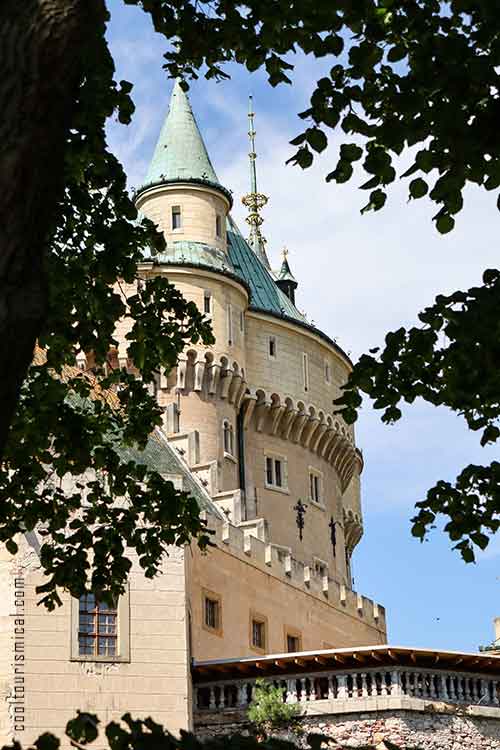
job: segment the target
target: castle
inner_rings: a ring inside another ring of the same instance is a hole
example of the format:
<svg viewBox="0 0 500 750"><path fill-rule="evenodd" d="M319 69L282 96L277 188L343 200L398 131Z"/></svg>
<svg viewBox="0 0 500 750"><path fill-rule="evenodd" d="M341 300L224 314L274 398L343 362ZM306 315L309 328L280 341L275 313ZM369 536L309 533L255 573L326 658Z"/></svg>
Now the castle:
<svg viewBox="0 0 500 750"><path fill-rule="evenodd" d="M0 739L30 743L45 730L61 735L76 709L97 713L103 725L129 711L135 716L151 716L174 732L193 727L195 710L243 706L252 690L234 688L234 676L295 670L317 670L335 663L350 668L347 677L288 679L291 702L361 697L390 699L414 694L421 682L391 677L390 664L407 659L416 669L432 657L388 649L384 608L353 590L350 562L363 531L360 491L363 458L356 446L353 428L343 423L333 404L351 368L349 357L330 337L310 323L295 305L296 281L285 254L280 270L271 270L261 229L261 209L267 199L257 189L253 119L250 111L250 193L242 199L249 210L250 237L246 240L230 216L233 194L218 180L184 90L176 83L147 177L134 196L139 213L153 220L164 233L167 249L161 254L144 258L139 270L142 278L163 274L210 318L215 338L213 346L193 346L183 354L175 370L159 374L154 393L164 412L164 428L153 433L144 452L134 456L195 497L214 536L215 547L203 555L195 545L172 549L159 576L150 581L134 563L127 592L112 610L89 595L78 601L67 596L58 611L49 614L36 607L35 587L41 582L37 534L27 534L14 560L5 549L0 555L0 675L4 699L0 713ZM463 697L480 696L477 671L494 672L494 657L477 656L475 663L440 656L449 669L476 667L475 677L459 677ZM119 366L129 367L125 337L131 322L124 318L117 333ZM446 695L459 699L459 682L443 682ZM215 679L217 687L197 688L194 701L192 684ZM438 695L438 680L423 681ZM358 681L354 666L365 665Z"/></svg>

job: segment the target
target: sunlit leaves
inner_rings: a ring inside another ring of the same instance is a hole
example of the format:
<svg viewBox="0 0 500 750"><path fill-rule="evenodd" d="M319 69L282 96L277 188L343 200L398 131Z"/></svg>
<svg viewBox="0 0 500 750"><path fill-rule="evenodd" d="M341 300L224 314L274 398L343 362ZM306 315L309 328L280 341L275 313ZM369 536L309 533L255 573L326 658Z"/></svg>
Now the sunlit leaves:
<svg viewBox="0 0 500 750"><path fill-rule="evenodd" d="M419 314L421 326L408 329L402 327L386 336L385 347L362 356L355 365L342 397L336 402L343 410L343 417L350 422L356 419L362 392L372 398L374 407L382 412L382 421L391 423L401 418L401 403L411 403L420 398L436 406L448 407L463 417L469 429L480 433L480 444L485 445L497 442L500 435L500 271L490 268L483 275L483 285L447 296L439 295L434 304ZM473 560L473 545L481 547L500 524L500 464L483 467L467 467L454 484L440 481L417 506L421 510L414 520L413 534L423 538L439 514L449 517L445 529L465 560Z"/></svg>
<svg viewBox="0 0 500 750"><path fill-rule="evenodd" d="M447 233L454 225L453 216L462 210L464 186L471 181L490 190L500 187L500 145L497 133L500 48L497 42L497 8L495 3L467 4L466 12L456 1L448 5L436 2L408 3L396 0L389 5L385 3L315 3L299 0L291 5L254 0L239 3L219 2L214 4L176 3L171 0L126 0L141 5L151 14L156 29L177 42L165 55L169 74L198 77L198 70L207 65L207 77L222 77L224 63L233 60L246 65L249 70L265 69L271 85L293 81L292 53L299 51L325 60L325 69L331 72L319 78L310 98L310 107L299 116L309 121L300 141L294 138L294 146L307 142L311 150L301 150L288 161L307 169L313 163L315 155L324 151L328 129L341 126L344 132L364 140L365 150L378 149L393 158L412 146L421 145L412 174L428 175L426 196L444 210L435 221L438 232ZM396 179L392 167L381 161L361 165L384 186ZM326 171L328 181L345 182L353 177L344 163L351 160L341 153L342 164ZM423 198L422 185L409 189L409 198ZM456 187L443 189L439 180L454 181Z"/></svg>

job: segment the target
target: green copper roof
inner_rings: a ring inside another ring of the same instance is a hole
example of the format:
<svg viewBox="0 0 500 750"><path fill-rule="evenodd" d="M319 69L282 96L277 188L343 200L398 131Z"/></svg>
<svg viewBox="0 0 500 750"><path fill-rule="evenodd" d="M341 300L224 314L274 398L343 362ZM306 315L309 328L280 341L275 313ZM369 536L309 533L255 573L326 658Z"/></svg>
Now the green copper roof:
<svg viewBox="0 0 500 750"><path fill-rule="evenodd" d="M149 469L157 472L162 475L182 477L182 490L188 494L197 501L199 508L219 518L223 518L222 514L200 482L197 481L174 447L170 445L163 433L157 429L149 438L143 451L122 444L117 447L117 451L123 461L133 461L139 464L145 464Z"/></svg>
<svg viewBox="0 0 500 750"><path fill-rule="evenodd" d="M307 319L295 306L287 296L279 289L270 273L248 244L233 221L229 218L227 235L228 239L228 253L236 273L244 279L250 288L250 307L294 320L307 325Z"/></svg>
<svg viewBox="0 0 500 750"><path fill-rule="evenodd" d="M189 102L187 95L176 80L172 92L168 113L161 131L146 178L145 184L183 180L207 182L216 185L220 185L218 178L212 165Z"/></svg>

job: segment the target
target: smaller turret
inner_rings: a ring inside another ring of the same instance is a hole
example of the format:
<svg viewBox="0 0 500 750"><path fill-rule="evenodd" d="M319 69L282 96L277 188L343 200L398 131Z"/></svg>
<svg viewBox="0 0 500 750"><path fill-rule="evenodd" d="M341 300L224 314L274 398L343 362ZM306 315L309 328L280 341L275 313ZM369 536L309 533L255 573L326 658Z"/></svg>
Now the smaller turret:
<svg viewBox="0 0 500 750"><path fill-rule="evenodd" d="M283 259L280 271L277 275L276 282L277 285L286 296L290 299L293 304L295 304L295 291L298 285L298 283L292 273L288 261L288 252L287 248L283 248Z"/></svg>

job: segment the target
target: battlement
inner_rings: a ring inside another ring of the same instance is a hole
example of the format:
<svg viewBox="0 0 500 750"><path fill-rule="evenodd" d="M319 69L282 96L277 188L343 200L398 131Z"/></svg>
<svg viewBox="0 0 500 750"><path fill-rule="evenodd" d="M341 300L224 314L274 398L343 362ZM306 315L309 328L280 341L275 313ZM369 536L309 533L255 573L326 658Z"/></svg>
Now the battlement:
<svg viewBox="0 0 500 750"><path fill-rule="evenodd" d="M278 579L310 595L330 607L363 621L368 625L385 631L385 608L333 578L329 573L327 565L319 560L314 560L314 565L307 565L293 557L290 550L268 541L263 518L237 525L228 520L223 521L205 512L202 516L213 533L213 541L218 548ZM259 532L263 539L256 536Z"/></svg>

